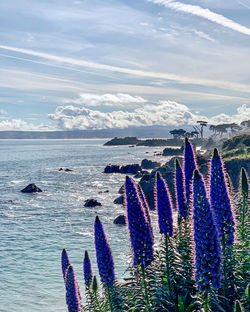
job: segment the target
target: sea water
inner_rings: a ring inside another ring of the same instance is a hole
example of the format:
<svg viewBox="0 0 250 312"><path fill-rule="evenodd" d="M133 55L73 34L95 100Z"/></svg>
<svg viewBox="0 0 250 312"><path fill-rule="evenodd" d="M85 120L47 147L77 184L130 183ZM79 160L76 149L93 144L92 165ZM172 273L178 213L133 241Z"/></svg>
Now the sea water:
<svg viewBox="0 0 250 312"><path fill-rule="evenodd" d="M114 205L113 200L119 196L118 191L126 177L121 174L104 174L103 170L108 163L117 164L140 163L143 158L166 162L167 158L154 157L154 151L162 151L162 147L137 147L131 148L127 146L111 147L102 146L105 140L0 140L0 312L52 312L67 311L65 300L65 289L62 276L60 260L62 248L66 248L78 279L82 293L84 289L82 266L84 251L88 250L93 266L94 273L98 275L94 246L93 225L96 214L100 217L112 249L117 279L122 279L126 274L125 272L131 259L127 227L114 225L113 221L116 216L124 213L123 205ZM42 193L28 194L19 192L30 183L34 183L44 191ZM88 208L84 206L84 201L89 198L93 198L102 203L101 207ZM72 169L72 172L59 171L60 167Z"/></svg>

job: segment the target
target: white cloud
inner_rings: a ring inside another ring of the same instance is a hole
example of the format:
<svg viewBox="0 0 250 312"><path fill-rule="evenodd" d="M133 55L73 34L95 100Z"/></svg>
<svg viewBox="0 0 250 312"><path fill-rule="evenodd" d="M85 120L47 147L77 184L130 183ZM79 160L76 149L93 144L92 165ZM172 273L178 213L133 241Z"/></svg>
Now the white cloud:
<svg viewBox="0 0 250 312"><path fill-rule="evenodd" d="M109 93L100 95L97 94L83 93L76 99L68 99L63 102L67 103L71 103L78 104L88 107L102 106L122 108L134 108L136 104L137 105L141 106L142 104L146 102L146 100L139 96L132 96L129 94L122 93L112 94Z"/></svg>
<svg viewBox="0 0 250 312"><path fill-rule="evenodd" d="M234 82L218 80L206 79L189 77L185 76L168 73L157 72L141 70L102 64L81 60L69 57L63 57L41 52L25 49L2 45L0 45L0 49L2 49L24 54L46 59L65 64L69 64L75 66L89 68L102 71L107 71L116 73L125 74L146 78L161 79L173 81L183 84L191 84L203 86L210 86L218 88L226 89L230 90L241 91L249 93L249 86L244 84Z"/></svg>
<svg viewBox="0 0 250 312"><path fill-rule="evenodd" d="M57 122L58 127L65 130L82 129L96 129L119 128L126 128L132 126L150 126L154 125L171 126L193 125L199 120L205 120L212 124L234 122L240 122L250 118L250 109L245 105L239 107L236 114L231 116L225 114L221 114L208 118L196 112L192 112L186 105L171 101L161 101L156 104L146 104L142 107L137 107L133 112L123 111L122 110L105 113L97 110L71 105L57 107L55 113L49 115L49 118Z"/></svg>
<svg viewBox="0 0 250 312"><path fill-rule="evenodd" d="M210 119L210 123L213 124L228 123L232 123L234 122L239 123L245 120L246 120L250 119L250 107L246 107L248 106L245 104L243 104L243 105L237 108L237 113L234 115L230 116L226 114L223 113L213 117Z"/></svg>
<svg viewBox="0 0 250 312"><path fill-rule="evenodd" d="M223 15L215 13L208 9L205 9L199 6L195 5L185 4L177 1L167 0L149 0L147 1L162 5L173 10L190 14L195 15L216 23L220 25L238 32L246 35L250 35L250 29L225 17Z"/></svg>
<svg viewBox="0 0 250 312"><path fill-rule="evenodd" d="M35 125L31 123L27 123L27 122L21 119L12 119L10 120L4 120L0 122L0 131L16 130L25 131L42 131L53 130L53 128L47 126L42 124L38 125Z"/></svg>

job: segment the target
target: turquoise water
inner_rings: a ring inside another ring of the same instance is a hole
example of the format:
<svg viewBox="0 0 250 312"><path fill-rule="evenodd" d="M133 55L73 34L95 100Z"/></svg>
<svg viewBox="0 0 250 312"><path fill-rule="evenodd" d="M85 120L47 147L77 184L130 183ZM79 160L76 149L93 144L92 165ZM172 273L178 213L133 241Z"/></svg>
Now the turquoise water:
<svg viewBox="0 0 250 312"><path fill-rule="evenodd" d="M153 159L159 161L160 159L153 156L153 151L161 151L163 148L133 147L103 147L104 140L0 140L0 263L0 311L35 312L53 312L66 311L65 296L60 264L60 255L63 248L67 250L76 273L83 293L82 259L85 249L89 251L95 273L97 273L93 235L93 226L94 218L98 214L104 225L113 253L117 278L122 278L129 262L130 251L127 231L126 227L113 225L113 219L123 211L123 207L113 204L113 200L118 196L117 192L124 181L125 176L120 174L104 174L103 169L108 163L117 164L138 163L144 158ZM34 183L45 192L34 194L24 194L19 191L29 183ZM103 203L101 207L87 208L82 205L87 198L94 198ZM60 167L73 169L73 172L58 172ZM98 193L107 189L110 193Z"/></svg>

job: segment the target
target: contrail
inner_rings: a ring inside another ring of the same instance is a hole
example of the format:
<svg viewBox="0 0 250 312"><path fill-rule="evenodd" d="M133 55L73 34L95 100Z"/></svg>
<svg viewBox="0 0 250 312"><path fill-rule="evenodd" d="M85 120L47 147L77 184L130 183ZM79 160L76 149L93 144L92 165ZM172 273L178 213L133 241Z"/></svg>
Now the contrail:
<svg viewBox="0 0 250 312"><path fill-rule="evenodd" d="M0 45L0 49L6 50L19 53L33 56L41 58L50 60L61 63L68 64L75 66L107 71L109 72L113 72L148 78L160 79L169 80L184 84L189 84L205 86L210 86L218 88L240 91L249 93L250 89L248 85L238 83L234 83L226 81L220 81L205 79L199 79L172 74L151 72L140 70L114 66L80 60L74 58L58 56L32 50L13 47L11 46Z"/></svg>
<svg viewBox="0 0 250 312"><path fill-rule="evenodd" d="M148 0L148 1L153 3L162 5L173 10L190 14L201 17L215 23L230 29L246 35L250 35L250 29L223 16L223 15L215 13L208 9L205 9L199 6L195 5L185 4L181 2L169 0Z"/></svg>

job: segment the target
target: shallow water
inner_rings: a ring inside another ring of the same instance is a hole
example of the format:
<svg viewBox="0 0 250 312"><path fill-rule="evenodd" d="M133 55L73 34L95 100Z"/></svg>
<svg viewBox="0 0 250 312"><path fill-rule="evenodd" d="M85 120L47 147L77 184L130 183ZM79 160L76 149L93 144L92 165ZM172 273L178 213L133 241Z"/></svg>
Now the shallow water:
<svg viewBox="0 0 250 312"><path fill-rule="evenodd" d="M123 212L123 207L113 204L113 200L118 196L117 192L124 181L125 176L120 174L104 174L103 169L108 163L117 164L138 163L144 158L165 162L167 159L152 156L154 151L163 151L161 147L142 147L130 148L126 146L116 147L103 147L104 140L0 140L0 238L0 311L37 312L52 312L66 311L64 284L62 278L60 262L60 256L62 248L66 248L78 278L82 290L83 290L82 261L85 249L89 251L95 273L97 275L93 235L93 223L97 213L104 225L113 253L117 277L121 280L128 265L130 251L127 231L126 227L113 225L113 219ZM19 191L30 183L34 183L45 192L33 194L24 194ZM82 205L87 198L94 198L102 203L102 207L87 208ZM60 167L73 169L73 172L58 172ZM110 193L98 193L108 189Z"/></svg>

